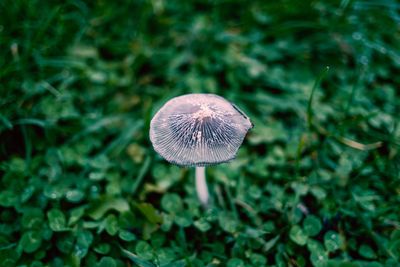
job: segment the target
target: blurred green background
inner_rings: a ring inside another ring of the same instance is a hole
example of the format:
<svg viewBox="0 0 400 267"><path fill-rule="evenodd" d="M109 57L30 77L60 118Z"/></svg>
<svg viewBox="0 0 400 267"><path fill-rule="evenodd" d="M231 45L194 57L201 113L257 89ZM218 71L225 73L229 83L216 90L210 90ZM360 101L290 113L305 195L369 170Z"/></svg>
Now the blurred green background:
<svg viewBox="0 0 400 267"><path fill-rule="evenodd" d="M0 266L89 266L93 267L136 266L291 266L295 267L310 266L400 266L400 92L400 3L393 0L238 1L224 0L81 1L1 0L0 8ZM230 163L208 168L207 174L214 205L209 209L203 210L194 191L194 171L170 165L153 152L148 135L150 119L162 104L174 96L197 92L220 94L236 104L248 114L255 126L246 139L236 159Z"/></svg>

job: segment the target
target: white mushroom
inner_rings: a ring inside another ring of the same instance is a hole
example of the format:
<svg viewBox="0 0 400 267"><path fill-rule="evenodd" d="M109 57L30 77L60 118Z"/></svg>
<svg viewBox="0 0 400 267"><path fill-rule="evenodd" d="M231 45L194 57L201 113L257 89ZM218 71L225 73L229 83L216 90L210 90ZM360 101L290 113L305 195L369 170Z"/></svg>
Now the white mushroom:
<svg viewBox="0 0 400 267"><path fill-rule="evenodd" d="M223 98L213 94L188 94L171 99L158 111L151 121L150 130L150 139L156 152L169 162L182 166L192 166L196 167L196 189L200 200L203 205L207 205L209 197L205 176L205 171L204 167L229 161L234 159L241 144L246 134L253 126L249 118L235 106Z"/></svg>

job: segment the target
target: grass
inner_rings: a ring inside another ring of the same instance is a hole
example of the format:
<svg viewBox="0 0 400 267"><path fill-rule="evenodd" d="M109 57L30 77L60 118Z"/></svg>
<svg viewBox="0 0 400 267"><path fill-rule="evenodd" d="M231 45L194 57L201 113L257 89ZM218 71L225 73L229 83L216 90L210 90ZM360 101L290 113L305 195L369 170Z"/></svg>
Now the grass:
<svg viewBox="0 0 400 267"><path fill-rule="evenodd" d="M399 71L400 65L399 4L395 1L201 1L93 1L66 0L62 3L34 0L0 1L0 266L344 266L400 266L400 128ZM204 211L197 199L194 187L194 171L170 165L153 151L148 135L150 119L164 102L177 95L200 92L219 94L233 102L249 115L255 126L247 137L236 159L230 163L208 168L207 175L214 206Z"/></svg>

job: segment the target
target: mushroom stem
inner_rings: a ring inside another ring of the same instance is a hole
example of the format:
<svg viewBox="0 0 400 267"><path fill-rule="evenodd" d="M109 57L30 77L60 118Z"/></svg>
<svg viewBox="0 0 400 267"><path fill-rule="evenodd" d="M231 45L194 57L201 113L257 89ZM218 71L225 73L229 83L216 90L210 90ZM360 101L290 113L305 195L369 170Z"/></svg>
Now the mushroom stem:
<svg viewBox="0 0 400 267"><path fill-rule="evenodd" d="M198 197L203 206L207 206L209 199L209 194L208 190L207 185L205 174L205 167L196 167L196 189Z"/></svg>

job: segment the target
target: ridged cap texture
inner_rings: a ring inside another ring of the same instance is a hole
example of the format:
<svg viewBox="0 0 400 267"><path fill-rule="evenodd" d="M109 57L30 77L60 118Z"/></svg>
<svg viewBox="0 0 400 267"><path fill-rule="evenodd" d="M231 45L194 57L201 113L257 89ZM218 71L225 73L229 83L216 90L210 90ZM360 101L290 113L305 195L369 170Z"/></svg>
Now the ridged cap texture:
<svg viewBox="0 0 400 267"><path fill-rule="evenodd" d="M234 105L222 97L212 94L189 94L176 97L170 100L156 113L151 122L150 129L150 138L154 148L163 158L172 163L183 166L204 166L216 164L229 161L235 158L237 152L247 133L253 126L249 118Z"/></svg>

